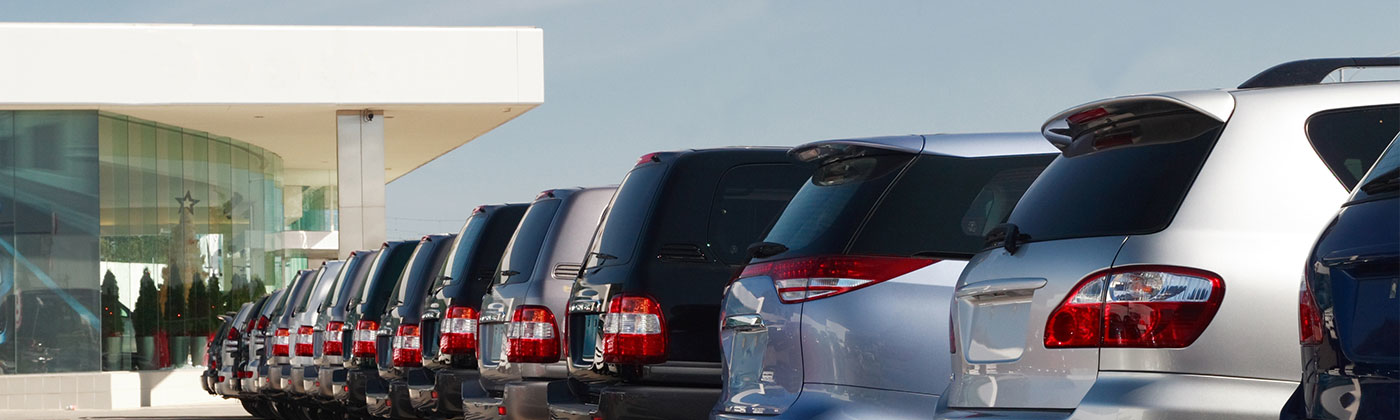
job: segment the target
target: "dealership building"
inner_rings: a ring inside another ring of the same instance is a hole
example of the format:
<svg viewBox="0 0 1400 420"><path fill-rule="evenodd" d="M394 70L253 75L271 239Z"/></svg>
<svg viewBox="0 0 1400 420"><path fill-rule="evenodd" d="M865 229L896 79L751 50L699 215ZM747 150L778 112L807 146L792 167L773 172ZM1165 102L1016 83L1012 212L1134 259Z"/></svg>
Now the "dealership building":
<svg viewBox="0 0 1400 420"><path fill-rule="evenodd" d="M0 409L101 409L186 403L208 398L195 379L204 360L198 356L218 314L285 284L296 272L359 249L378 248L385 238L385 184L543 103L543 34L539 28L268 26L0 23L6 65L0 65Z"/></svg>

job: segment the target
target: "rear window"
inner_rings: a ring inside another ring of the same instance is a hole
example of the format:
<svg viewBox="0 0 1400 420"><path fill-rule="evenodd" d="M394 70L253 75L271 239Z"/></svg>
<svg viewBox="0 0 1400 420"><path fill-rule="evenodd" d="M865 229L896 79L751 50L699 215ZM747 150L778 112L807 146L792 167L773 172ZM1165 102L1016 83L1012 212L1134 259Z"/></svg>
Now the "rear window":
<svg viewBox="0 0 1400 420"><path fill-rule="evenodd" d="M642 226L646 221L667 166L663 164L648 164L635 168L626 175L603 214L591 244L585 265L589 268L604 264L623 264L629 261L641 233ZM605 254L612 258L597 258L600 254Z"/></svg>
<svg viewBox="0 0 1400 420"><path fill-rule="evenodd" d="M323 268L316 270L307 281L307 285L305 290L296 306L295 313L305 312L318 283L324 277L323 273L326 269L323 265Z"/></svg>
<svg viewBox="0 0 1400 420"><path fill-rule="evenodd" d="M1395 145L1400 141L1400 136L1397 136L1378 160L1374 167L1362 180L1354 191L1351 201L1365 200L1374 197L1388 196L1400 193L1400 146Z"/></svg>
<svg viewBox="0 0 1400 420"><path fill-rule="evenodd" d="M528 209L511 241L502 257L500 270L497 274L497 282L504 284L526 282L533 271L539 255L540 250L562 201L558 199L549 199L534 202Z"/></svg>
<svg viewBox="0 0 1400 420"><path fill-rule="evenodd" d="M883 193L897 176L898 172L912 160L913 154L888 154L850 158L824 164L818 167L785 208L763 241L781 244L788 248L779 258L838 253L843 253L861 223Z"/></svg>
<svg viewBox="0 0 1400 420"><path fill-rule="evenodd" d="M993 158L963 158L933 155L892 155L859 157L823 165L792 201L765 240L787 246L790 250L776 257L785 258L825 254L843 254L911 256L917 254L967 256L981 249L984 233L1005 219L1023 193L1054 155L1047 154Z"/></svg>
<svg viewBox="0 0 1400 420"><path fill-rule="evenodd" d="M1051 163L1027 191L1008 219L1031 241L1153 233L1165 229L1170 223L1218 138L1223 124L1199 113L1160 104L1147 104L1135 110L1131 105L1098 117L1112 122L1075 137L1067 152Z"/></svg>
<svg viewBox="0 0 1400 420"><path fill-rule="evenodd" d="M715 258L727 264L741 264L748 259L747 247L758 240L760 236L775 220L811 172L791 164L751 164L736 166L726 171L719 181L710 216L708 233L710 250Z"/></svg>
<svg viewBox="0 0 1400 420"><path fill-rule="evenodd" d="M1386 105L1325 111L1314 115L1307 122L1307 135L1314 148L1331 171L1348 190L1354 188L1365 173L1375 162L1377 157L1400 131L1400 105Z"/></svg>

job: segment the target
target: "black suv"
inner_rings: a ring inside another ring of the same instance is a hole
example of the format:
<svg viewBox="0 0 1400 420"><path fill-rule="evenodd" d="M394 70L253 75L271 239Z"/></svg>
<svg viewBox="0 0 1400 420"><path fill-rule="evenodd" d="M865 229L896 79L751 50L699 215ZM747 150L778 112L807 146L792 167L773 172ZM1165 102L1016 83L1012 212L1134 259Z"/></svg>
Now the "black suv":
<svg viewBox="0 0 1400 420"><path fill-rule="evenodd" d="M705 418L721 394L721 355L717 324L724 287L749 258L748 247L759 239L815 168L812 164L790 160L786 148L720 148L647 154L643 156L621 183L593 238L583 270L573 286L567 316L568 392L550 390L550 414L556 418Z"/></svg>
<svg viewBox="0 0 1400 420"><path fill-rule="evenodd" d="M417 245L418 241L389 241L382 245L373 261L366 279L351 294L351 300L346 303L348 309L343 324L354 327L342 336L342 347L349 355L342 363L346 370L346 381L341 390L334 395L343 410L352 415L366 415L366 395L370 393L387 394L387 383L379 378L376 358L378 353L377 333L389 298Z"/></svg>
<svg viewBox="0 0 1400 420"><path fill-rule="evenodd" d="M456 238L455 234L426 235L421 239L388 298L386 309L381 319L376 338L378 377L389 386L382 393L372 392L365 395L368 412L376 416L398 418L416 418L411 405L391 404L390 394L406 394L406 381L410 375L425 376L426 372L421 367L422 353L422 343L419 325L427 288L438 275Z"/></svg>
<svg viewBox="0 0 1400 420"><path fill-rule="evenodd" d="M400 394L391 394L395 404L409 404L424 417L456 418L462 415L462 389L464 385L479 390L476 354L476 336L478 316L483 295L490 286L505 248L529 205L521 203L499 205L484 205L475 208L461 229L445 263L424 300L420 332L422 340L422 363L427 375L409 375L407 385L408 401L400 401Z"/></svg>

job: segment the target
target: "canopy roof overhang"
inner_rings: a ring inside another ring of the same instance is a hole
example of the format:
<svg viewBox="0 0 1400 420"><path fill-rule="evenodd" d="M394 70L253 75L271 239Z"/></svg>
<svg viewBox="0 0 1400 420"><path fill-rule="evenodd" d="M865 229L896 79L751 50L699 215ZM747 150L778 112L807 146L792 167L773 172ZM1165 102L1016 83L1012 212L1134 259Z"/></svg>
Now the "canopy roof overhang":
<svg viewBox="0 0 1400 420"><path fill-rule="evenodd" d="M386 180L391 181L543 103L543 38L539 28L514 27L492 28L195 25L130 24L0 23L0 40L5 40L8 65L0 67L0 109L97 109L234 138L278 153L288 169L335 169L337 110L381 110L384 116Z"/></svg>

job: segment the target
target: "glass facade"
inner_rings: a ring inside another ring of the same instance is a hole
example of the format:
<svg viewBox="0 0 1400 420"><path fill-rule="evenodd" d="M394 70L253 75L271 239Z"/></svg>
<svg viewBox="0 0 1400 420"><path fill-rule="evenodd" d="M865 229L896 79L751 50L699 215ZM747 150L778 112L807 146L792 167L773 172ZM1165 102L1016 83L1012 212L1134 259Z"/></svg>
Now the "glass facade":
<svg viewBox="0 0 1400 420"><path fill-rule="evenodd" d="M115 114L93 111L0 111L0 374L152 369L204 364L203 344L217 326L217 316L282 285L286 273L310 265L305 252L281 250L278 233L287 230L335 230L337 205L334 170L297 170L296 180L287 180L281 156L235 139Z"/></svg>

